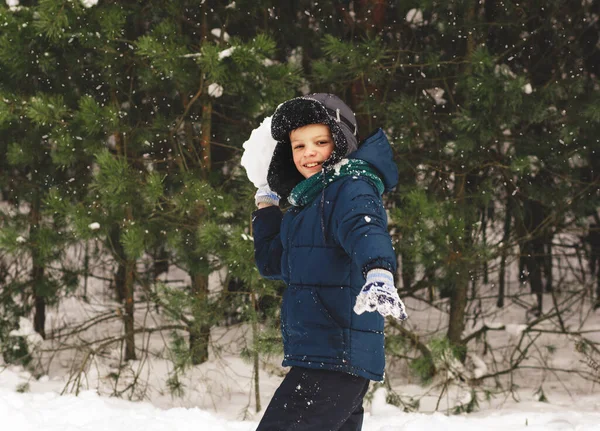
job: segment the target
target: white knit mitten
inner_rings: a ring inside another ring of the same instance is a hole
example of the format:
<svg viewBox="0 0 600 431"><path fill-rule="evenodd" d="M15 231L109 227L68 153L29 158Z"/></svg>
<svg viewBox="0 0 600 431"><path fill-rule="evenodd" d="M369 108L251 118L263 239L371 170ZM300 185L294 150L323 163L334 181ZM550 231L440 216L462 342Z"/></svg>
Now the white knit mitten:
<svg viewBox="0 0 600 431"><path fill-rule="evenodd" d="M408 318L403 302L399 297L396 289L394 285L394 280L391 272L383 269L372 269L367 273L366 282L357 297L356 303L353 310L359 315L366 311L371 312L377 311L384 317L390 315L399 320L404 320Z"/></svg>
<svg viewBox="0 0 600 431"><path fill-rule="evenodd" d="M258 189L255 195L255 204L257 205L260 203L267 203L275 206L279 205L279 201L280 199L278 195L270 189L268 185L264 185Z"/></svg>

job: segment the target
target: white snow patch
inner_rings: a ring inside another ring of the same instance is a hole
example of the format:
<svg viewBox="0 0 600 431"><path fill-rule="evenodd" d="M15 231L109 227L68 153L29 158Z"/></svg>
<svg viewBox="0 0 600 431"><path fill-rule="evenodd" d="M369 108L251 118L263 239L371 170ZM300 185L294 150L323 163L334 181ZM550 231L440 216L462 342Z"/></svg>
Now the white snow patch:
<svg viewBox="0 0 600 431"><path fill-rule="evenodd" d="M406 16L406 21L410 23L415 25L419 25L423 24L423 15L421 10L412 8L414 9L409 10Z"/></svg>
<svg viewBox="0 0 600 431"><path fill-rule="evenodd" d="M35 331L32 323L27 318L21 317L19 319L19 330L13 330L8 334L11 336L18 337L20 336L25 338L28 345L34 347L40 345L43 341L43 337Z"/></svg>
<svg viewBox="0 0 600 431"><path fill-rule="evenodd" d="M402 414L402 410L394 405L388 404L386 400L388 392L386 388L382 387L376 390L373 395L371 406L371 416L376 417L390 417L391 415L395 415Z"/></svg>
<svg viewBox="0 0 600 431"><path fill-rule="evenodd" d="M486 321L484 322L485 326L486 326L491 329L503 329L505 328L505 324L502 322L497 322L491 321L493 322Z"/></svg>
<svg viewBox="0 0 600 431"><path fill-rule="evenodd" d="M98 0L81 0L82 5L87 8L90 8L98 4Z"/></svg>
<svg viewBox="0 0 600 431"><path fill-rule="evenodd" d="M443 105L447 103L447 100L443 98L443 96L445 92L446 91L438 87L434 87L434 88L423 90L423 92L433 98L437 106L438 105Z"/></svg>
<svg viewBox="0 0 600 431"><path fill-rule="evenodd" d="M220 85L216 83L211 83L208 88L208 92L209 96L216 98L218 98L222 96L223 92L223 87Z"/></svg>
<svg viewBox="0 0 600 431"><path fill-rule="evenodd" d="M474 378L478 379L487 374L488 374L488 368L486 364L480 357L475 354L470 353L469 356L473 364L473 374Z"/></svg>
<svg viewBox="0 0 600 431"><path fill-rule="evenodd" d="M100 224L97 222L93 222L88 225L88 227L90 230L94 230L94 231L99 229L100 228Z"/></svg>
<svg viewBox="0 0 600 431"><path fill-rule="evenodd" d="M506 324L505 327L505 331L509 334L513 336L517 337L521 336L522 332L527 329L527 325L521 324Z"/></svg>
<svg viewBox="0 0 600 431"><path fill-rule="evenodd" d="M225 58L230 57L237 47L233 46L233 47L228 48L220 52L218 56L219 60L221 60Z"/></svg>
<svg viewBox="0 0 600 431"><path fill-rule="evenodd" d="M342 159L342 160L334 165L334 170L336 175L340 175L341 170L342 166L343 166L349 163L349 160L347 159Z"/></svg>
<svg viewBox="0 0 600 431"><path fill-rule="evenodd" d="M221 38L221 36L222 30L219 28L215 28L211 30L211 34L217 38ZM223 40L225 41L229 41L230 37L228 33L227 32L223 32Z"/></svg>
<svg viewBox="0 0 600 431"><path fill-rule="evenodd" d="M500 64L495 66L494 71L495 75L498 76L503 75L501 76L508 77L514 79L518 76L510 69L510 67L506 64Z"/></svg>
<svg viewBox="0 0 600 431"><path fill-rule="evenodd" d="M533 90L531 85L532 84L528 83L527 84L523 86L523 91L527 94L531 94Z"/></svg>
<svg viewBox="0 0 600 431"><path fill-rule="evenodd" d="M454 141L449 141L444 148L444 150L443 150L445 154L450 156L454 154L456 149L456 145Z"/></svg>

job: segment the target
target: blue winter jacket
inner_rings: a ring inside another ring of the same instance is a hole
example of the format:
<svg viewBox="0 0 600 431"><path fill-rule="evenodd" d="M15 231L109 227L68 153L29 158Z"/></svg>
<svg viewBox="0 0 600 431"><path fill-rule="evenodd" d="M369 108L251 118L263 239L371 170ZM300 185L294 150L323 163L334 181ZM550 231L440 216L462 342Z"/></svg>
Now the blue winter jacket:
<svg viewBox="0 0 600 431"><path fill-rule="evenodd" d="M256 262L261 276L272 279L281 279L288 285L282 298L281 325L284 347L284 366L296 366L341 371L378 381L383 380L385 362L384 351L384 319L378 312L368 312L358 315L352 311L356 297L365 283L365 273L374 268L383 268L395 273L396 258L387 229L387 217L376 187L367 177L347 176L328 185L314 201L303 208L293 207L283 215L279 207L273 206L254 211L253 228ZM367 161L378 171L387 191L397 185L398 173L389 143L383 131L379 129L348 157Z"/></svg>

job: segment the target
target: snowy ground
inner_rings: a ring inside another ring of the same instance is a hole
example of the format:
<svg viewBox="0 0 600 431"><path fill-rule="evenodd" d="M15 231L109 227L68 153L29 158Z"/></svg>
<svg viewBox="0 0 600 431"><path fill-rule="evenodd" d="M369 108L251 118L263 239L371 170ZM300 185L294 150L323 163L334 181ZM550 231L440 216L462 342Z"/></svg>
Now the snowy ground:
<svg viewBox="0 0 600 431"><path fill-rule="evenodd" d="M174 374L172 362L168 360L168 331L138 336L136 346L145 346L150 354L123 364L119 344L86 357L84 348L70 349L69 346L86 345L87 340L100 340L122 333L122 325L118 313L110 314L119 305L110 301L106 286L97 280L91 280L86 301L77 296L65 297L57 307L49 310L47 326L50 332L66 326L72 327L98 316L107 316L103 323L59 342L43 341L42 348L66 348L61 353L39 353L33 370L0 364L0 414L3 429L65 431L130 430L254 430L272 395L286 371L279 366L281 357L263 358L259 371L261 411L256 412L252 365L240 359L239 347L249 336L247 327L215 328L210 360L179 375L183 390L178 395L168 388L167 379ZM404 363L390 363L387 370L393 390L404 402L419 401L418 410L408 413L386 402L385 388L372 386L365 403L365 431L428 430L600 430L600 389L597 383L578 372L591 370L575 347L573 340L555 333L541 332L530 336L536 338L523 370L511 374L513 391L508 391L509 375L500 380L502 388L494 391L494 379L488 379L482 384L466 384L458 379L439 381L423 386ZM466 334L476 330L484 323L499 330L490 331L486 340L490 347L485 351L478 343L463 372L473 376L496 372L504 365L528 321L526 310L530 304L525 297L499 311L493 304L480 303L480 320L467 323ZM441 312L410 298L406 303L411 317L406 327L420 334L439 332L446 318ZM582 306L563 316L565 324L573 331L581 331L596 342L600 342L600 312L590 313ZM166 323L150 309L138 305L135 320L149 327ZM479 401L475 413L454 415L456 408L468 402L473 388ZM538 326L540 330L551 331L557 328L550 320ZM539 402L540 388L549 402ZM546 297L545 308L552 308L552 300ZM182 274L170 274L171 279L180 279ZM219 284L213 277L212 286Z"/></svg>
<svg viewBox="0 0 600 431"><path fill-rule="evenodd" d="M127 431L143 429L147 431L173 429L183 431L209 430L213 431L254 430L258 422L228 420L213 413L195 408L182 408L160 409L146 402L133 402L112 398L101 397L92 391L81 392L79 396L67 395L61 396L54 392L34 393L19 393L3 388L0 392L0 414L4 429L27 431L69 431L73 430L98 431ZM404 413L399 409L384 403L376 392L371 408L373 413L367 413L363 429L367 431L452 430L466 431L473 430L594 430L600 429L600 402L598 398L581 400L576 406L560 406L541 403L524 403L500 410L495 410L463 416L448 416L441 414Z"/></svg>

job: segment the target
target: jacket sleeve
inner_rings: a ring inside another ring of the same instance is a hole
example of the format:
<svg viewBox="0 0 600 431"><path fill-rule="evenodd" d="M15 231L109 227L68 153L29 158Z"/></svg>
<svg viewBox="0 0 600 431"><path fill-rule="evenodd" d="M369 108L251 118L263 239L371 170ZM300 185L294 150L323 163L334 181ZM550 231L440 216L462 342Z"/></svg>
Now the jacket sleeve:
<svg viewBox="0 0 600 431"><path fill-rule="evenodd" d="M387 228L387 216L381 199L374 185L367 178L353 178L343 184L340 189L333 215L333 223L336 239L340 245L352 259L362 270L364 277L369 270L376 268L382 268L394 273L396 272L397 260Z"/></svg>
<svg viewBox="0 0 600 431"><path fill-rule="evenodd" d="M282 279L281 270L281 260L283 248L280 236L280 228L283 215L279 207L275 206L272 206L257 210L252 215L252 221L254 244L255 261L260 274L264 277L270 279Z"/></svg>

